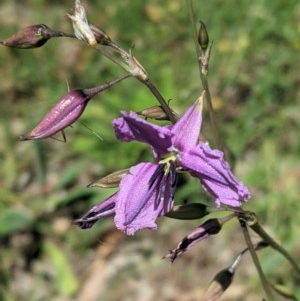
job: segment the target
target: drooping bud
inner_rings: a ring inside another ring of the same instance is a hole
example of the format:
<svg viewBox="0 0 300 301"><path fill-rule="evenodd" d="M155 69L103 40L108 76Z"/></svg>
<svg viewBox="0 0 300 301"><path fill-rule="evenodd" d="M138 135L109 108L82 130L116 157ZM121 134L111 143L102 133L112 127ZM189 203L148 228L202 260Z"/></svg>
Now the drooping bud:
<svg viewBox="0 0 300 301"><path fill-rule="evenodd" d="M195 229L189 234L183 238L179 244L173 249L169 251L169 255L168 253L164 258L170 258L171 262L172 262L180 255L196 244L212 235L219 233L222 227L222 224L220 224L219 220L215 218L216 219L210 219L205 222L201 225Z"/></svg>
<svg viewBox="0 0 300 301"><path fill-rule="evenodd" d="M111 215L115 213L115 209L116 193L109 198L93 207L92 209L87 212L84 216L79 219L75 220L74 223L80 227L82 229L86 229L90 228L96 223L98 219Z"/></svg>
<svg viewBox="0 0 300 301"><path fill-rule="evenodd" d="M19 140L23 141L26 140L41 139L50 137L67 127L74 123L82 114L86 106L90 99L99 93L110 87L115 84L131 76L130 74L125 74L125 75L109 83L104 84L94 88L78 90L74 90L69 92L62 97L52 108L34 129L29 133L19 136Z"/></svg>
<svg viewBox="0 0 300 301"><path fill-rule="evenodd" d="M217 300L226 290L231 284L233 280L236 271L244 255L244 254L250 249L246 248L242 251L241 251L232 264L227 268L222 270L216 274L211 282L209 287L203 299L203 301L210 301ZM260 250L268 246L267 242L261 241L254 245L254 249L256 250Z"/></svg>
<svg viewBox="0 0 300 301"><path fill-rule="evenodd" d="M37 48L42 46L51 38L46 36L43 33L45 29L51 30L44 24L35 24L37 25L32 25L24 28L20 30L6 40L0 42L0 44L4 45L5 46L14 48L25 49Z"/></svg>
<svg viewBox="0 0 300 301"><path fill-rule="evenodd" d="M213 301L218 299L225 291L230 285L232 283L235 271L233 271L229 269L225 269L216 274L211 283L203 299L203 301Z"/></svg>
<svg viewBox="0 0 300 301"><path fill-rule="evenodd" d="M200 21L200 27L198 33L198 41L201 48L204 52L208 47L209 43L209 38L208 33L205 26L204 22Z"/></svg>
<svg viewBox="0 0 300 301"><path fill-rule="evenodd" d="M138 112L136 113L147 118L149 118L157 120L170 120L166 113L164 111L162 107L163 106L155 106L148 108ZM176 116L178 115L172 110L171 111L175 117Z"/></svg>
<svg viewBox="0 0 300 301"><path fill-rule="evenodd" d="M130 168L126 169L124 169L117 171L116 171L88 185L88 187L92 187L111 188L118 187L119 184L121 180L124 175L128 174Z"/></svg>
<svg viewBox="0 0 300 301"><path fill-rule="evenodd" d="M193 203L191 204L177 205L173 207L171 211L168 212L165 216L176 219L189 220L201 218L209 214L210 213L206 205L205 205L198 203Z"/></svg>
<svg viewBox="0 0 300 301"><path fill-rule="evenodd" d="M171 262L172 262L180 255L186 251L194 245L198 243L212 235L214 235L220 232L224 223L228 221L234 217L234 213L229 215L223 218L218 219L216 218L210 219L206 221L201 225L195 229L189 234L183 238L179 244L173 249L168 252L170 253L163 257L165 258L170 258Z"/></svg>
<svg viewBox="0 0 300 301"><path fill-rule="evenodd" d="M75 0L75 2L74 15L67 14L67 18L71 19L75 35L79 40L81 40L85 41L88 45L93 46L97 45L97 41L95 37L93 32L90 27L86 16L85 10L80 1L81 0Z"/></svg>

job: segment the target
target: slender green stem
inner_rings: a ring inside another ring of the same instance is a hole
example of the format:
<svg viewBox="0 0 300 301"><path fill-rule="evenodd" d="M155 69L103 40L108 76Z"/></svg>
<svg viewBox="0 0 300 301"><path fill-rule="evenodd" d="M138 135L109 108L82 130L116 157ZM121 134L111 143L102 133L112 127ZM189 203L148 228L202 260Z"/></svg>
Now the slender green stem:
<svg viewBox="0 0 300 301"><path fill-rule="evenodd" d="M145 80L141 80L140 78L136 78L138 79L144 84L145 84L158 101L164 111L168 117L170 121L174 124L177 120L171 109L159 91L150 79L148 78ZM128 67L125 63L115 59L115 58L101 48L100 47L96 47L96 49L108 58L120 66L127 71L128 71ZM116 51L123 57L131 57L131 54L127 53L127 52L112 41L107 45L111 47ZM143 70L145 70L143 66L136 60Z"/></svg>
<svg viewBox="0 0 300 301"><path fill-rule="evenodd" d="M270 237L270 236L261 226L258 222L254 223L256 224L250 225L251 229L257 233L260 237L266 241L269 245L271 247L283 255L290 263L300 276L300 268L296 262L292 257L286 250Z"/></svg>
<svg viewBox="0 0 300 301"><path fill-rule="evenodd" d="M254 264L258 272L262 285L266 295L268 301L272 301L274 300L272 294L271 289L265 276L263 272L260 264L254 247L251 240L245 221L241 218L239 218L240 225L242 229L245 240L252 258Z"/></svg>
<svg viewBox="0 0 300 301"><path fill-rule="evenodd" d="M96 87L85 89L83 91L90 95L95 95L105 90L122 81L130 77L132 77L132 74L128 73L126 73L120 77L110 82L100 85Z"/></svg>
<svg viewBox="0 0 300 301"><path fill-rule="evenodd" d="M239 219L240 219L244 220L251 229L255 232L271 247L283 255L290 263L300 276L300 268L299 266L287 251L274 240L261 226L254 212L246 211L242 210L240 207L239 210L235 212Z"/></svg>
<svg viewBox="0 0 300 301"><path fill-rule="evenodd" d="M197 39L197 31L195 23L195 19L193 7L192 0L187 0L187 3L189 14L190 19L192 26L193 31L195 48L198 62L200 77L202 86L205 91L205 99L207 106L210 120L214 135L215 136L216 144L219 149L224 151L224 145L221 138L216 121L214 117L214 110L213 108L211 96L209 88L207 76L205 72L203 72L203 63L201 57L202 59L203 54L201 53ZM207 52L208 50L207 61L206 63L208 67L209 56L211 45L207 48Z"/></svg>

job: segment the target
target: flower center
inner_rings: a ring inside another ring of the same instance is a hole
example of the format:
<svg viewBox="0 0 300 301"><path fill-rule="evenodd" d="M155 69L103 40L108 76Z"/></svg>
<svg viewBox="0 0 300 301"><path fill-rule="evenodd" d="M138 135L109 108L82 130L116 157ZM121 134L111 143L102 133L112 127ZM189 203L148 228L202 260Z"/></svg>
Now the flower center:
<svg viewBox="0 0 300 301"><path fill-rule="evenodd" d="M175 151L171 151L173 152L168 153L162 157L162 158L158 163L159 165L163 165L164 167L164 174L168 174L169 173L172 166L176 166L177 154L177 152Z"/></svg>
<svg viewBox="0 0 300 301"><path fill-rule="evenodd" d="M156 169L151 177L149 181L149 191L153 191L154 188L156 191L155 205L157 205L161 202L165 201L170 202L173 200L175 191L176 183L176 166L177 152L172 152L163 156L161 160L159 161Z"/></svg>

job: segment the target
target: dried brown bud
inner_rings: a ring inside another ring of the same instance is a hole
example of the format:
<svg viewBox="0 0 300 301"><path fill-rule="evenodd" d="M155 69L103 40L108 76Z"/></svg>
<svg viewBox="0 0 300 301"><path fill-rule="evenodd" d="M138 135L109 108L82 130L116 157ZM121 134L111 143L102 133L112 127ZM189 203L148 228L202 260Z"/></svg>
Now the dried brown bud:
<svg viewBox="0 0 300 301"><path fill-rule="evenodd" d="M72 22L73 27L75 35L79 40L83 40L84 41L90 46L94 46L98 43L88 23L88 21L86 15L85 10L80 1L81 0L75 0L75 2L74 15L67 14L67 16Z"/></svg>
<svg viewBox="0 0 300 301"><path fill-rule="evenodd" d="M138 112L136 113L147 118L149 118L157 120L170 120L167 115L164 111L162 107L160 106L155 106L148 108ZM172 112L175 117L176 115L176 114L173 110Z"/></svg>
<svg viewBox="0 0 300 301"><path fill-rule="evenodd" d="M128 66L128 70L131 74L132 76L136 78L142 82L146 82L149 78L147 72L134 56L132 55L131 51L128 53L124 51L121 54L124 60Z"/></svg>
<svg viewBox="0 0 300 301"><path fill-rule="evenodd" d="M123 176L129 172L129 167L128 169L124 169L117 171L114 172L88 185L88 187L94 187L109 188L118 187L119 184Z"/></svg>

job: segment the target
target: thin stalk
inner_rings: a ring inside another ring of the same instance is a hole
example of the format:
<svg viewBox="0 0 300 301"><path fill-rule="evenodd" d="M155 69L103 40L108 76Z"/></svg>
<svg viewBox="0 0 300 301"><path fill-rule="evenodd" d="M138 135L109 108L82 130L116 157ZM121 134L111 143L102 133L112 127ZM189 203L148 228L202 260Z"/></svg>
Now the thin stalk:
<svg viewBox="0 0 300 301"><path fill-rule="evenodd" d="M202 86L205 91L205 99L207 106L210 120L213 131L215 137L217 148L218 148L224 152L224 145L222 141L214 115L214 111L212 103L212 100L209 88L207 76L203 71L201 58L202 54L199 47L197 39L197 30L195 24L195 19L193 7L192 0L187 0L187 4L189 13L190 21L191 22L193 31L195 48L198 62L200 77ZM210 44L208 51L210 52L211 45ZM208 61L209 59L209 54L207 59ZM207 65L208 67L208 63L207 61Z"/></svg>
<svg viewBox="0 0 300 301"><path fill-rule="evenodd" d="M145 80L141 80L138 78L143 84L145 84L147 87L155 97L168 117L170 121L174 124L177 120L175 115L173 113L169 106L159 91L150 79L148 78ZM127 65L123 62L116 59L108 53L99 47L94 48L100 52L112 61L114 62L127 71L128 71L128 65ZM109 43L110 44L106 45L111 47L116 51L123 57L130 57L131 55L112 41L109 41ZM144 69L142 65L140 66Z"/></svg>
<svg viewBox="0 0 300 301"><path fill-rule="evenodd" d="M257 218L254 212L249 211L245 211L240 208L239 209L236 213L239 219L241 219L255 232L271 247L280 253L290 262L293 267L297 272L300 276L300 268L299 266L287 251L281 246L263 229L259 223Z"/></svg>
<svg viewBox="0 0 300 301"><path fill-rule="evenodd" d="M85 89L83 90L85 93L90 95L93 96L105 90L122 81L128 78L133 76L129 73L127 73L121 76L121 77L114 80L108 83L106 83L96 87Z"/></svg>
<svg viewBox="0 0 300 301"><path fill-rule="evenodd" d="M118 65L123 69L126 71L130 71L128 69L128 66L122 61L116 58L111 54L108 52L104 50L99 46L98 45L92 48L96 49L95 50L99 52L113 62Z"/></svg>
<svg viewBox="0 0 300 301"><path fill-rule="evenodd" d="M250 253L254 264L257 270L264 290L268 301L274 301L270 286L269 285L267 279L266 279L260 264L249 234L245 221L241 218L239 218L240 225L242 229L243 234Z"/></svg>
<svg viewBox="0 0 300 301"><path fill-rule="evenodd" d="M160 104L162 108L168 117L170 121L174 124L175 124L177 120L169 106L164 99L156 87L149 78L147 80L143 82L148 88L151 92L156 98Z"/></svg>
<svg viewBox="0 0 300 301"><path fill-rule="evenodd" d="M256 224L250 225L249 225L253 231L254 231L264 240L268 243L270 247L271 247L277 251L285 257L290 263L300 276L300 268L292 257L286 250L270 237L268 233L264 230L258 222L254 223Z"/></svg>

